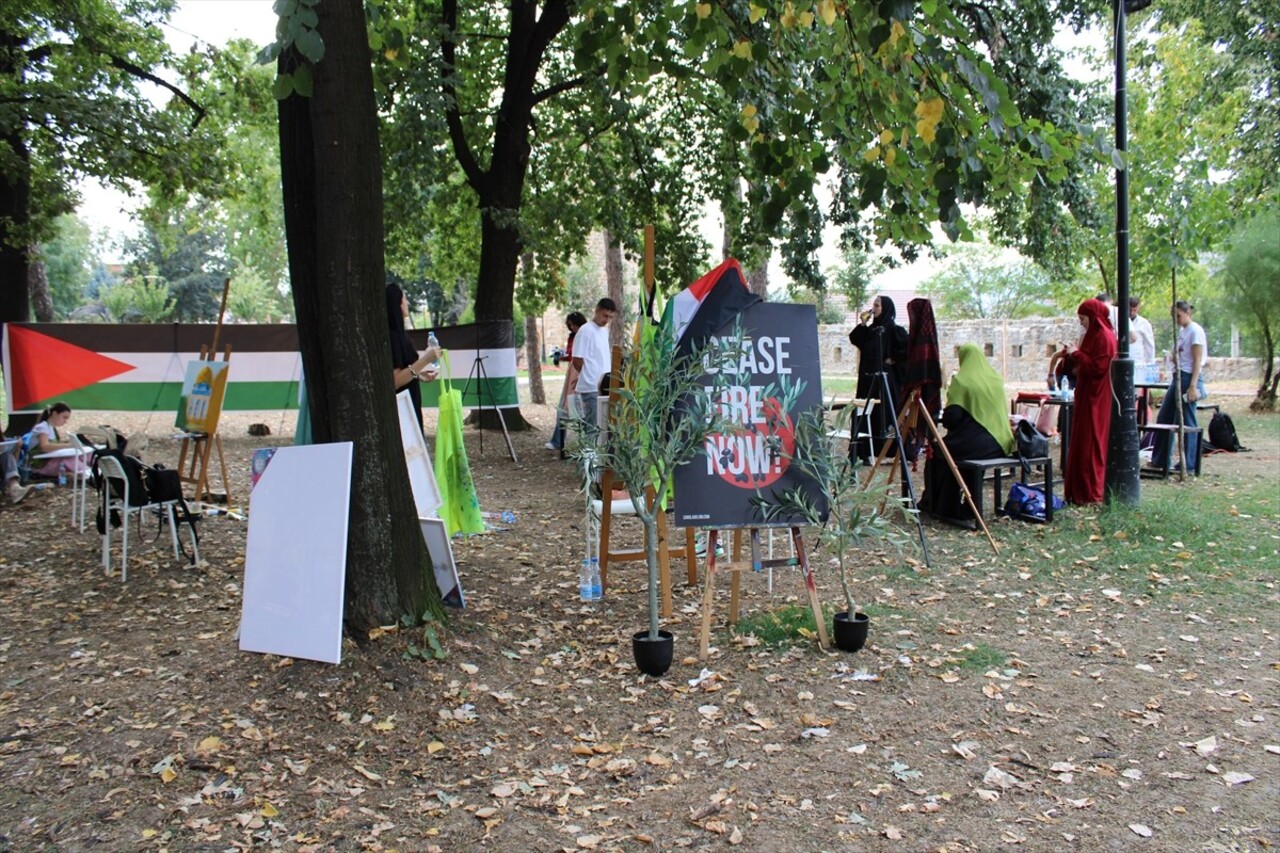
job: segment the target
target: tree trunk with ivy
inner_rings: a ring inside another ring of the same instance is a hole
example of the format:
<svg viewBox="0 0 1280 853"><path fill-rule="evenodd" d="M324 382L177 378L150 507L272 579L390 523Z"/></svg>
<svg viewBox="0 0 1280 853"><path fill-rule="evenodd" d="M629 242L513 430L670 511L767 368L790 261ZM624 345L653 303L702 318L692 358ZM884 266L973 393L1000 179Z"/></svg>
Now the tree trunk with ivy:
<svg viewBox="0 0 1280 853"><path fill-rule="evenodd" d="M325 45L324 57L312 67L313 87L311 98L293 94L279 102L282 178L291 280L315 443L353 441L354 460L346 568L345 623L356 637L404 617L442 616L441 602L412 499L393 397L391 357L385 318L381 170L373 87L363 5L359 0L327 0L314 6L319 19L316 28ZM280 56L278 71L291 74L304 61L291 49Z"/></svg>

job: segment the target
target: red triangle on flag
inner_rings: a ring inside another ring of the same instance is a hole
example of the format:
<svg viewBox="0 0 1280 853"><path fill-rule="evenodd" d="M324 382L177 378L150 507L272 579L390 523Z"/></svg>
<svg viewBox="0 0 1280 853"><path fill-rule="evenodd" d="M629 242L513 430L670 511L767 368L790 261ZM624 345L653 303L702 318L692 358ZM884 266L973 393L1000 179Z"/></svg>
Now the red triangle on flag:
<svg viewBox="0 0 1280 853"><path fill-rule="evenodd" d="M36 403L135 369L133 366L22 326L11 324L7 325L11 410L19 411Z"/></svg>

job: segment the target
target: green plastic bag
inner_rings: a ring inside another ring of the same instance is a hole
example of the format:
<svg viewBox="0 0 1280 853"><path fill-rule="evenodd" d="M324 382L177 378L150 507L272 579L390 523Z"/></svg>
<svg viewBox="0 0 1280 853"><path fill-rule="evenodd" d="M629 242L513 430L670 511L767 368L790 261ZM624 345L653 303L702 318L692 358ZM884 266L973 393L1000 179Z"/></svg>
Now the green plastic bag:
<svg viewBox="0 0 1280 853"><path fill-rule="evenodd" d="M461 391L452 387L447 352L442 357L442 371L438 410L438 420L434 464L435 474L442 501L440 515L450 536L460 532L472 534L485 532L485 527L463 440L463 407Z"/></svg>

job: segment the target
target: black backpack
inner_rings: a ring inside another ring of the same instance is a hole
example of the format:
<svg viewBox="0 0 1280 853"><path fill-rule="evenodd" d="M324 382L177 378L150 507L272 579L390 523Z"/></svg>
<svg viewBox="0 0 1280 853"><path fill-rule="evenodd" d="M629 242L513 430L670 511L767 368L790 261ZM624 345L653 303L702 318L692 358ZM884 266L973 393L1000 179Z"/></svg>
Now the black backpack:
<svg viewBox="0 0 1280 853"><path fill-rule="evenodd" d="M123 453L120 449L104 448L95 451L92 458L92 473L95 486L100 489L103 481L99 460L103 457L110 456L118 461L128 484L128 502L132 508L176 500L174 508L175 523L179 525L185 523L189 525L193 540L198 545L198 532L196 523L201 517L190 510L183 496L179 472L160 465L147 466L136 457ZM104 511L104 506L100 504L96 514L96 526L99 534L105 534L108 520ZM108 480L110 487L116 498L123 498L123 488L117 480ZM109 521L112 527L120 527L121 520L117 511L111 510ZM179 546L185 556L194 564L195 554L187 555L180 537ZM157 538L161 532L158 524Z"/></svg>
<svg viewBox="0 0 1280 853"><path fill-rule="evenodd" d="M1231 417L1227 414L1220 411L1214 414L1210 422L1208 430L1209 441L1213 448L1233 453L1248 450L1241 446Z"/></svg>

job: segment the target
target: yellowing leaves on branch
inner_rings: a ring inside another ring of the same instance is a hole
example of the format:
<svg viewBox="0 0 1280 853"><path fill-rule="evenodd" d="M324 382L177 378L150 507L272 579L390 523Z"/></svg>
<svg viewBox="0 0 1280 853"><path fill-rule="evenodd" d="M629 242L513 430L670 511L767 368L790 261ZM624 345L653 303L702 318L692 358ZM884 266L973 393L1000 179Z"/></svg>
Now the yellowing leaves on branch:
<svg viewBox="0 0 1280 853"><path fill-rule="evenodd" d="M731 51L733 55L744 60L751 60L751 41L743 39L735 43Z"/></svg>
<svg viewBox="0 0 1280 853"><path fill-rule="evenodd" d="M741 121L743 126L750 134L754 134L757 130L759 126L759 119L757 115L757 108L753 105L748 104L744 106L741 112Z"/></svg>
<svg viewBox="0 0 1280 853"><path fill-rule="evenodd" d="M825 25L830 26L834 24L836 17L836 8L834 0L820 0L817 7L819 16Z"/></svg>
<svg viewBox="0 0 1280 853"><path fill-rule="evenodd" d="M936 129L943 115L944 105L940 96L919 102L914 110L918 120L916 124L916 133L927 143L933 143L936 137Z"/></svg>
<svg viewBox="0 0 1280 853"><path fill-rule="evenodd" d="M766 15L766 9L763 8L754 4L749 4L749 21L753 24L758 23Z"/></svg>
<svg viewBox="0 0 1280 853"><path fill-rule="evenodd" d="M696 6L696 14L699 19L705 19L711 15L712 7L710 3L698 3Z"/></svg>

